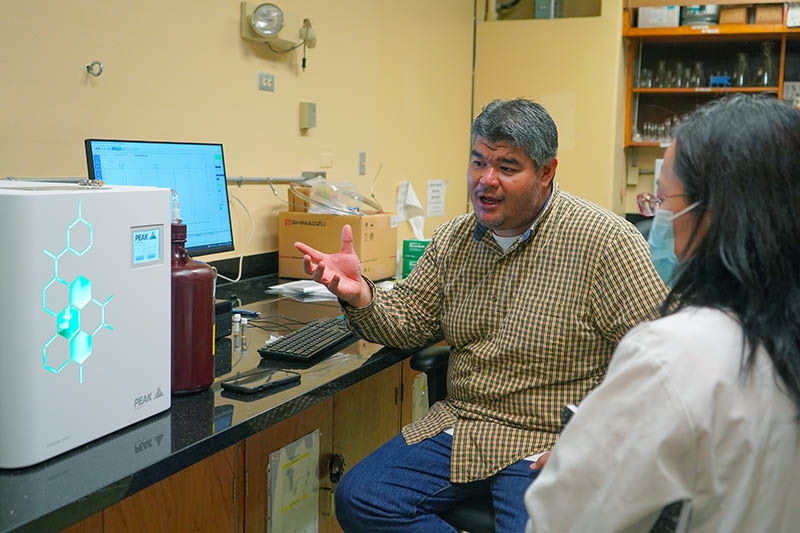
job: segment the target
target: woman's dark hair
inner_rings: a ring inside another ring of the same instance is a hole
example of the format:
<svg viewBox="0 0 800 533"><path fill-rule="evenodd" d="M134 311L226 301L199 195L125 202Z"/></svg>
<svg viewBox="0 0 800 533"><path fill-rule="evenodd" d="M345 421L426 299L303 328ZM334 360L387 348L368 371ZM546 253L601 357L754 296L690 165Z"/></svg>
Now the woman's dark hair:
<svg viewBox="0 0 800 533"><path fill-rule="evenodd" d="M753 364L757 346L764 345L780 378L779 382L800 411L800 111L774 98L754 95L737 95L718 100L700 108L675 130L675 173L684 186L689 203L701 202L691 213L695 222L695 233L701 223L708 223L707 231L690 258L680 266L673 288L661 309L664 314L689 306L711 307L733 312L740 321L750 349L742 358L743 376L748 373ZM710 222L700 222L705 212L710 214Z"/></svg>

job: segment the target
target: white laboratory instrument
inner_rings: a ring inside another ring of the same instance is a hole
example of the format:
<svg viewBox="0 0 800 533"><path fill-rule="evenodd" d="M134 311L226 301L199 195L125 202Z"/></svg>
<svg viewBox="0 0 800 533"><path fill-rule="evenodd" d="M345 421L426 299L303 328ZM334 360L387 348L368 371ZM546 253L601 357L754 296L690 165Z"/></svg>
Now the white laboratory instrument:
<svg viewBox="0 0 800 533"><path fill-rule="evenodd" d="M0 377L0 468L17 468L33 465L170 408L171 347L170 342L170 191L164 188L115 186L94 187L46 182L0 181L0 283Z"/></svg>

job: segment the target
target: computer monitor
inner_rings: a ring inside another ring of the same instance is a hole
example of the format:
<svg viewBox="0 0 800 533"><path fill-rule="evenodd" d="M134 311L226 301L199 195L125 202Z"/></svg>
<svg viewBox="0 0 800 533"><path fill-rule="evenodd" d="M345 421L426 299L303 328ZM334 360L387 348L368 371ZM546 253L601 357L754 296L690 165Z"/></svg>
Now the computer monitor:
<svg viewBox="0 0 800 533"><path fill-rule="evenodd" d="M222 144L86 139L85 147L89 179L102 180L109 185L129 185L152 186L174 189L178 194L181 218L187 227L186 251L193 256L197 256L229 251L234 249Z"/></svg>

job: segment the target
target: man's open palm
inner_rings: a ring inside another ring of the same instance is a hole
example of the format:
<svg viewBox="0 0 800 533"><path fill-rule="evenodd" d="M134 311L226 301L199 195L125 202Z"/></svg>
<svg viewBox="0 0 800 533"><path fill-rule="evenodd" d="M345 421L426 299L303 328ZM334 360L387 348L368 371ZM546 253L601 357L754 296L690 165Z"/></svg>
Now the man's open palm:
<svg viewBox="0 0 800 533"><path fill-rule="evenodd" d="M332 293L354 307L363 307L371 302L371 293L369 287L361 276L361 265L359 257L355 253L353 245L352 228L348 225L344 225L342 229L340 251L335 254L329 254L323 253L301 242L294 242L295 247L303 254L303 267L305 272L311 275L313 280L325 285Z"/></svg>

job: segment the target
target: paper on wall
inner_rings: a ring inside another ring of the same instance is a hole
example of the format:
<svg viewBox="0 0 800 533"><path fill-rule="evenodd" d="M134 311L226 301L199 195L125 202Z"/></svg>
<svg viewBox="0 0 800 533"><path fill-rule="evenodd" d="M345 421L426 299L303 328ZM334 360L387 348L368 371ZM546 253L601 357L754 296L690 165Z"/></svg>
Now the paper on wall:
<svg viewBox="0 0 800 533"><path fill-rule="evenodd" d="M427 217L444 216L445 214L445 206L447 181L443 180L427 180Z"/></svg>
<svg viewBox="0 0 800 533"><path fill-rule="evenodd" d="M397 198L397 210L399 222L408 221L412 228L415 238L420 239L424 239L424 210L410 182L406 180L399 184Z"/></svg>

